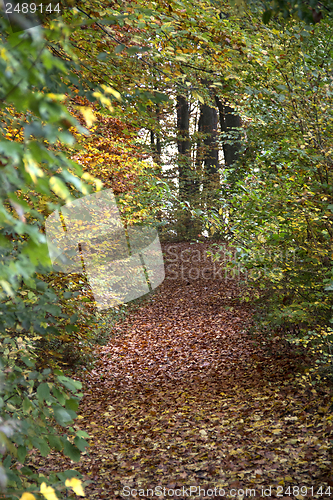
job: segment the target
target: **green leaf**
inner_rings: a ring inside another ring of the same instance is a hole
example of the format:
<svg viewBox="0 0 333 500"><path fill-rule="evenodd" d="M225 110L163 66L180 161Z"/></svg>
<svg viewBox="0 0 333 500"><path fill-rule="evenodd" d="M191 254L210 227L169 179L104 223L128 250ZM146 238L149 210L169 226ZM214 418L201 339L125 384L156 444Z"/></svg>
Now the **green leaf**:
<svg viewBox="0 0 333 500"><path fill-rule="evenodd" d="M66 440L64 444L64 454L74 461L77 462L80 460L80 451L77 447L72 444L67 440Z"/></svg>
<svg viewBox="0 0 333 500"><path fill-rule="evenodd" d="M36 284L36 287L39 292L40 291L46 291L47 289L47 283L41 281Z"/></svg>
<svg viewBox="0 0 333 500"><path fill-rule="evenodd" d="M52 390L54 396L59 402L62 406L65 405L66 397L65 399L65 394L56 387L54 386L53 385Z"/></svg>
<svg viewBox="0 0 333 500"><path fill-rule="evenodd" d="M61 384L63 384L66 388L75 393L77 390L82 388L82 383L78 381L72 379L68 377L61 375L62 376L58 376L57 378Z"/></svg>
<svg viewBox="0 0 333 500"><path fill-rule="evenodd" d="M79 437L86 438L90 438L89 434L85 431L81 430L77 432L77 436Z"/></svg>
<svg viewBox="0 0 333 500"><path fill-rule="evenodd" d="M120 44L118 45L117 45L114 51L117 54L123 51L126 47L124 44Z"/></svg>
<svg viewBox="0 0 333 500"><path fill-rule="evenodd" d="M66 325L66 331L67 333L71 333L79 331L79 327L75 325Z"/></svg>
<svg viewBox="0 0 333 500"><path fill-rule="evenodd" d="M76 312L75 314L73 314L70 318L70 323L73 324L77 321L79 316L78 315Z"/></svg>
<svg viewBox="0 0 333 500"><path fill-rule="evenodd" d="M69 469L70 470L65 470L67 471L57 473L57 477L63 482L65 482L66 479L70 479L74 477L76 477L80 479L82 478L82 474L80 474L77 470Z"/></svg>
<svg viewBox="0 0 333 500"><path fill-rule="evenodd" d="M53 315L56 316L60 315L61 313L61 308L59 306L50 304L48 308L48 312Z"/></svg>
<svg viewBox="0 0 333 500"><path fill-rule="evenodd" d="M2 235L0 235L0 247L2 247L4 249L8 249L12 247L11 243L9 242L7 238L6 238Z"/></svg>
<svg viewBox="0 0 333 500"><path fill-rule="evenodd" d="M63 408L61 407L54 407L54 416L56 420L60 425L65 426L66 426L73 421L71 414Z"/></svg>
<svg viewBox="0 0 333 500"><path fill-rule="evenodd" d="M17 457L21 464L23 464L25 460L27 453L27 448L25 446L20 445L17 449Z"/></svg>
<svg viewBox="0 0 333 500"><path fill-rule="evenodd" d="M58 451L61 451L63 448L63 444L61 440L58 436L50 434L47 437L50 447Z"/></svg>
<svg viewBox="0 0 333 500"><path fill-rule="evenodd" d="M89 447L89 443L84 439L77 436L76 436L74 440L74 442L78 449L82 452L84 452L86 447Z"/></svg>
<svg viewBox="0 0 333 500"><path fill-rule="evenodd" d="M130 46L132 47L127 47L126 50L129 55L131 55L135 54L139 52L141 52L141 47L135 46Z"/></svg>
<svg viewBox="0 0 333 500"><path fill-rule="evenodd" d="M39 385L37 389L37 395L40 400L49 401L50 399L50 389L48 384L47 383L43 383Z"/></svg>
<svg viewBox="0 0 333 500"><path fill-rule="evenodd" d="M24 412L29 413L33 407L33 406L30 400L26 397L23 400L22 407Z"/></svg>
<svg viewBox="0 0 333 500"><path fill-rule="evenodd" d="M35 366L35 362L30 359L26 356L21 355L21 358L24 363L30 368Z"/></svg>
<svg viewBox="0 0 333 500"><path fill-rule="evenodd" d="M32 438L31 441L34 447L36 447L40 452L43 457L46 457L50 452L51 451L47 443L44 439L40 438Z"/></svg>
<svg viewBox="0 0 333 500"><path fill-rule="evenodd" d="M0 153L2 153L6 156L10 157L13 163L15 164L19 163L20 160L23 154L23 145L13 141L1 141L0 144Z"/></svg>
<svg viewBox="0 0 333 500"><path fill-rule="evenodd" d="M78 399L72 398L71 399L67 399L65 405L66 409L72 410L72 411L76 412L79 406L79 402Z"/></svg>
<svg viewBox="0 0 333 500"><path fill-rule="evenodd" d="M97 59L103 61L107 59L109 55L107 52L102 52L97 55Z"/></svg>
<svg viewBox="0 0 333 500"><path fill-rule="evenodd" d="M22 467L20 470L24 476L25 476L29 477L34 475L34 472L28 467Z"/></svg>

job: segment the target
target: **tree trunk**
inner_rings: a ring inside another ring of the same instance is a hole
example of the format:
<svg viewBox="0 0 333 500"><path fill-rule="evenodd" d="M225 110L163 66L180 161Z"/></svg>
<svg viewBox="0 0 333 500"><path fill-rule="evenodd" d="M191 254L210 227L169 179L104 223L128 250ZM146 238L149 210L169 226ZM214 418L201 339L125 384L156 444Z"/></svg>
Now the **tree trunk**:
<svg viewBox="0 0 333 500"><path fill-rule="evenodd" d="M155 121L156 119L156 123L155 132L153 128L150 132L151 145L153 153L153 159L156 164L161 165L161 149L160 134L159 130L160 126L160 111L159 106L160 105L156 104L155 110L148 108L154 115Z"/></svg>
<svg viewBox="0 0 333 500"><path fill-rule="evenodd" d="M205 148L203 162L204 160L205 170L208 176L216 173L219 167L218 162L217 128L218 119L216 109L209 106L204 103L201 107L201 112L199 122L199 132L205 134L203 141Z"/></svg>
<svg viewBox="0 0 333 500"><path fill-rule="evenodd" d="M202 140L203 150L201 158L204 164L203 183L203 202L206 204L212 202L215 196L215 192L219 185L219 176L218 171L219 167L218 156L217 129L218 118L216 109L205 104L200 106L200 116L198 129L204 136Z"/></svg>
<svg viewBox="0 0 333 500"><path fill-rule="evenodd" d="M191 160L190 156L191 150L189 135L189 107L187 99L185 97L178 95L177 98L177 142L178 152L179 188L180 199L183 201L187 201L191 190L191 186L189 173Z"/></svg>
<svg viewBox="0 0 333 500"><path fill-rule="evenodd" d="M188 201L192 206L196 206L199 193L199 183L196 177L196 173L191 170L191 144L189 134L189 122L190 116L188 100L184 96L178 95L177 98L177 145L178 149L179 193L180 201ZM177 223L177 231L179 239L189 239L196 236L194 234L200 232L200 228L196 222L191 219L191 214L182 210L178 212Z"/></svg>
<svg viewBox="0 0 333 500"><path fill-rule="evenodd" d="M241 127L241 120L239 116L235 113L234 109L227 105L223 105L218 96L215 96L216 103L219 110L219 116L221 131L227 134L230 134L230 142L234 141L232 144L224 143L223 148L224 155L225 165L229 167L239 159L240 140L240 135L236 128Z"/></svg>

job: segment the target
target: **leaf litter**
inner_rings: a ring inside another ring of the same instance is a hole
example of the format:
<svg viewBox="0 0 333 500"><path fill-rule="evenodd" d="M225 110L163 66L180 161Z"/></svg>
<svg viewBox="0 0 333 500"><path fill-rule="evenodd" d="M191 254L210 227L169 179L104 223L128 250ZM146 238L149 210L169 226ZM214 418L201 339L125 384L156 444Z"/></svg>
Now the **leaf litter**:
<svg viewBox="0 0 333 500"><path fill-rule="evenodd" d="M157 498L188 498L190 489L192 498L276 498L330 498L333 494L332 465L331 457L332 439L331 389L328 385L311 383L310 377L299 367L306 365L307 357L286 346L278 337L269 340L260 334L249 335L253 311L250 304L241 300L244 289L237 278L218 271L215 263L205 257L208 243L163 244L166 276L161 286L112 329L108 345L96 349L97 362L91 373L75 375L84 383L84 397L80 405L77 427L88 432L90 447L82 456L79 465L54 453L47 460L47 466L55 470L62 470L65 465L78 470L89 483L85 488L88 499Z"/></svg>

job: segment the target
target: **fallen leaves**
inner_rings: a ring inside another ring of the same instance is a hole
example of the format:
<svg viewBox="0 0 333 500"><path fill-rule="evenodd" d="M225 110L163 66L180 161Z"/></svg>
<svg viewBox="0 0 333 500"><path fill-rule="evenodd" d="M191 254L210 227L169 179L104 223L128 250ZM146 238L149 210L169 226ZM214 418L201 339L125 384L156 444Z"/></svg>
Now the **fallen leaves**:
<svg viewBox="0 0 333 500"><path fill-rule="evenodd" d="M124 499L124 489L153 488L157 487L180 488L192 485L203 488L221 487L227 490L236 484L238 488L255 488L258 497L264 488L271 487L271 498L282 498L277 489L295 485L317 488L327 486L331 474L330 441L332 434L332 418L329 413L330 391L323 385L311 386L295 371L295 365L301 361L292 353L284 353L278 342L262 344L260 336L252 337L246 331L251 319L251 308L238 300L242 290L235 279L190 280L170 279L169 273L160 288L113 329L108 346L97 349L95 369L84 378L85 395L80 409L81 417L77 425L90 435L90 450L82 456L81 464L75 466L92 483L85 488L89 499ZM190 245L184 244L173 245L177 256L184 249L207 248L206 244ZM210 266L209 262L196 262L196 266ZM324 498L319 495L314 488L312 498ZM57 465L52 457L52 469ZM199 498L213 498L210 494ZM233 311L225 309L232 304ZM185 265L180 259L176 264ZM193 265L190 258L187 266Z"/></svg>

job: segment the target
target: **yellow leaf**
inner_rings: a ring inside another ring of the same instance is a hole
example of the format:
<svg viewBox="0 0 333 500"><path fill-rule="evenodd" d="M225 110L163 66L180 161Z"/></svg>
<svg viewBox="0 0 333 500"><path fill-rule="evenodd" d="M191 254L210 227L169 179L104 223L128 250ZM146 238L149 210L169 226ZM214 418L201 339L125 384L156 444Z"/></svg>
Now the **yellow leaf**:
<svg viewBox="0 0 333 500"><path fill-rule="evenodd" d="M93 96L100 100L101 104L104 106L109 107L107 108L111 111L113 111L113 108L111 104L111 100L103 95L99 92L95 92L94 91Z"/></svg>
<svg viewBox="0 0 333 500"><path fill-rule="evenodd" d="M72 488L75 493L79 496L86 496L82 487L82 482L78 479L76 478L66 479L65 485Z"/></svg>
<svg viewBox="0 0 333 500"><path fill-rule="evenodd" d="M90 174L87 172L86 172L82 175L82 179L89 181L91 181L95 183L96 187L96 191L100 191L101 190L103 186L103 182L101 180L94 177Z"/></svg>
<svg viewBox="0 0 333 500"><path fill-rule="evenodd" d="M204 104L204 100L202 96L200 95L195 91L193 91L193 96L194 98L199 100L202 104Z"/></svg>
<svg viewBox="0 0 333 500"><path fill-rule="evenodd" d="M0 284L4 290L9 296L14 297L14 293L10 285L7 281L3 280L0 280Z"/></svg>
<svg viewBox="0 0 333 500"><path fill-rule="evenodd" d="M112 94L116 99L121 100L121 94L117 91L111 87L107 87L106 85L101 85L101 86L105 92L106 93Z"/></svg>
<svg viewBox="0 0 333 500"><path fill-rule="evenodd" d="M0 52L0 55L1 59L8 61L9 59L7 55L8 53L3 47Z"/></svg>
<svg viewBox="0 0 333 500"><path fill-rule="evenodd" d="M34 183L37 183L38 179L38 177L42 177L44 176L44 172L40 169L34 159L28 156L28 157L23 158L23 160L25 167L25 171L29 174L31 178Z"/></svg>
<svg viewBox="0 0 333 500"><path fill-rule="evenodd" d="M35 496L32 494L28 492L24 492L20 499L21 500L36 500Z"/></svg>
<svg viewBox="0 0 333 500"><path fill-rule="evenodd" d="M80 106L78 108L85 120L87 127L90 128L96 120L97 119L92 109L93 108L88 107Z"/></svg>
<svg viewBox="0 0 333 500"><path fill-rule="evenodd" d="M40 490L43 496L48 500L58 500L57 495L56 497L55 491L52 487L48 486L47 486L45 482L43 482L40 487Z"/></svg>
<svg viewBox="0 0 333 500"><path fill-rule="evenodd" d="M49 183L52 190L56 195L65 200L69 200L71 198L70 193L66 185L60 178L54 176L50 178Z"/></svg>
<svg viewBox="0 0 333 500"><path fill-rule="evenodd" d="M68 97L64 94L60 94L48 93L46 94L51 100L56 101L62 101L66 99Z"/></svg>

